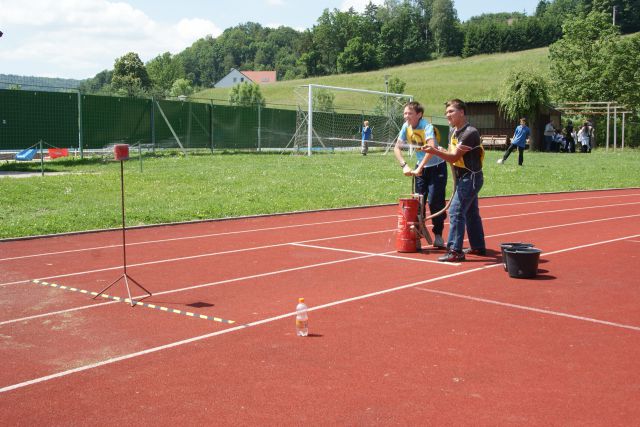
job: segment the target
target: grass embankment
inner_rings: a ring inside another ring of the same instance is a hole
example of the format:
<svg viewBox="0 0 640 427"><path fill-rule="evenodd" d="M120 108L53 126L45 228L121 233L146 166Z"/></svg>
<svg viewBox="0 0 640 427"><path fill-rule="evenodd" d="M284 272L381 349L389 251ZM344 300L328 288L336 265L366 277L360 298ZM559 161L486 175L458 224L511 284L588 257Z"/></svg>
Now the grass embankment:
<svg viewBox="0 0 640 427"><path fill-rule="evenodd" d="M199 156L144 158L142 173L138 161L133 159L125 163L125 181L127 226L192 220L388 203L395 203L399 197L410 192L410 180L402 175L392 155L373 153L365 157L355 153L314 155L310 157L273 154L221 154ZM46 175L26 178L2 178L0 238L4 238L116 227L121 226L120 197L120 166L118 162L58 160L46 163ZM480 196L640 186L637 166L640 162L640 150L626 150L622 153L597 150L590 154L525 153L525 167L517 167L517 153L511 156L505 165L495 164L500 152L487 152L485 162L485 185ZM39 162L0 165L0 170L26 170L39 171ZM63 175L53 175L48 172L69 172Z"/></svg>
<svg viewBox="0 0 640 427"><path fill-rule="evenodd" d="M295 105L294 88L301 85L314 84L385 91L385 75L397 77L407 84L404 93L412 95L425 106L425 114L431 116L443 116L444 101L453 98L460 98L466 101L496 100L500 87L510 70L518 67L536 70L546 76L549 71L548 48L539 48L525 51L487 55L480 55L468 58L449 58L412 64L363 73L345 74L305 79L278 82L274 84L260 86L267 103ZM206 89L195 96L227 100L230 89L226 88ZM340 94L336 92L336 104L340 103Z"/></svg>

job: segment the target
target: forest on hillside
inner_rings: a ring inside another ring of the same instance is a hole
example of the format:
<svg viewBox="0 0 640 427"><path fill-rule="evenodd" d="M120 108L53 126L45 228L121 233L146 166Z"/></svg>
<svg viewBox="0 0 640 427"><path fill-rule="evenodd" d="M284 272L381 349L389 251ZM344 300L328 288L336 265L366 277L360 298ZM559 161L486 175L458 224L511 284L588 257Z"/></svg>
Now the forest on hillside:
<svg viewBox="0 0 640 427"><path fill-rule="evenodd" d="M563 24L576 17L585 16L592 11L600 11L610 15L616 7L616 24L622 34L640 31L640 0L541 0L532 16L516 13L483 14L460 23L452 0L389 0L380 6L370 3L361 14L352 9L345 11L325 9L312 28L301 32L288 27L270 28L250 22L227 29L218 37L207 36L198 40L179 54L162 53L143 65L135 51L115 59L114 70L105 70L82 82L80 89L87 93L169 96L187 94L195 88L210 88L233 68L240 70L276 70L278 80L286 80L374 70L450 56L468 57L479 54L517 51L550 45L562 37Z"/></svg>

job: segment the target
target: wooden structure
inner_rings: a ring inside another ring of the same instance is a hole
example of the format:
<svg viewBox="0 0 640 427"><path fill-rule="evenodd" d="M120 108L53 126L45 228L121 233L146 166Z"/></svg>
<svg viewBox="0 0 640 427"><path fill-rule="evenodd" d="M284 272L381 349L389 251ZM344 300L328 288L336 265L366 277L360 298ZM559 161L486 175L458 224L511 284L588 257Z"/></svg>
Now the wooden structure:
<svg viewBox="0 0 640 427"><path fill-rule="evenodd" d="M509 141L509 137L506 135L481 135L481 140L482 146L486 149L493 149L504 150L508 145Z"/></svg>
<svg viewBox="0 0 640 427"><path fill-rule="evenodd" d="M611 116L613 116L613 150L617 150L617 119L619 113L622 117L622 126L621 133L622 137L621 146L621 150L624 150L625 140L625 124L626 114L634 113L626 105L617 103L616 101L590 101L588 102L566 102L559 105L557 109L568 115L588 117L602 115L606 115L606 152L609 148L611 123ZM595 140L592 145L595 147Z"/></svg>
<svg viewBox="0 0 640 427"><path fill-rule="evenodd" d="M486 148L506 148L510 141L515 129L519 124L518 120L508 120L502 114L499 108L497 101L471 101L466 103L467 107L466 114L471 124L478 129L483 140L483 145ZM537 117L527 117L532 133L530 140L534 147L538 149L543 146L543 138L544 128L551 118L555 127L561 129L561 112L555 108L549 107L542 107L538 112Z"/></svg>

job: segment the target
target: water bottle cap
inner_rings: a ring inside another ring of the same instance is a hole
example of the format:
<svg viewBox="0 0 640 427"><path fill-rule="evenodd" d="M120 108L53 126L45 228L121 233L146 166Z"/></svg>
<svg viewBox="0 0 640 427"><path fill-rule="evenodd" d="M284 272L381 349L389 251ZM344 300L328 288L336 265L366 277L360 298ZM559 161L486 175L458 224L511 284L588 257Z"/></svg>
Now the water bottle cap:
<svg viewBox="0 0 640 427"><path fill-rule="evenodd" d="M299 303L303 303L304 301L304 299L305 298L301 297L298 299Z"/></svg>

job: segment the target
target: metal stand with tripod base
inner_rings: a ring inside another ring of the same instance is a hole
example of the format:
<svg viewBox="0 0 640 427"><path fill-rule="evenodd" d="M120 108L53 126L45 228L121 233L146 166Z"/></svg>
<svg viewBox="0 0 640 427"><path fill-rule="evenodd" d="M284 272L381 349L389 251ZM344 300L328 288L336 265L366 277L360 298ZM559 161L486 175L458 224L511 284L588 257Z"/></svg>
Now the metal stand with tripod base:
<svg viewBox="0 0 640 427"><path fill-rule="evenodd" d="M124 193L124 177L123 164L129 157L129 146L126 144L117 144L114 148L114 153L115 159L120 161L121 200L122 216L122 243L123 265L123 274L93 297L95 299L121 280L124 281L130 303L132 307L136 304L132 297L129 285L129 282L131 282L144 291L148 296L152 296L152 293L145 288L127 273L126 244L125 204Z"/></svg>

